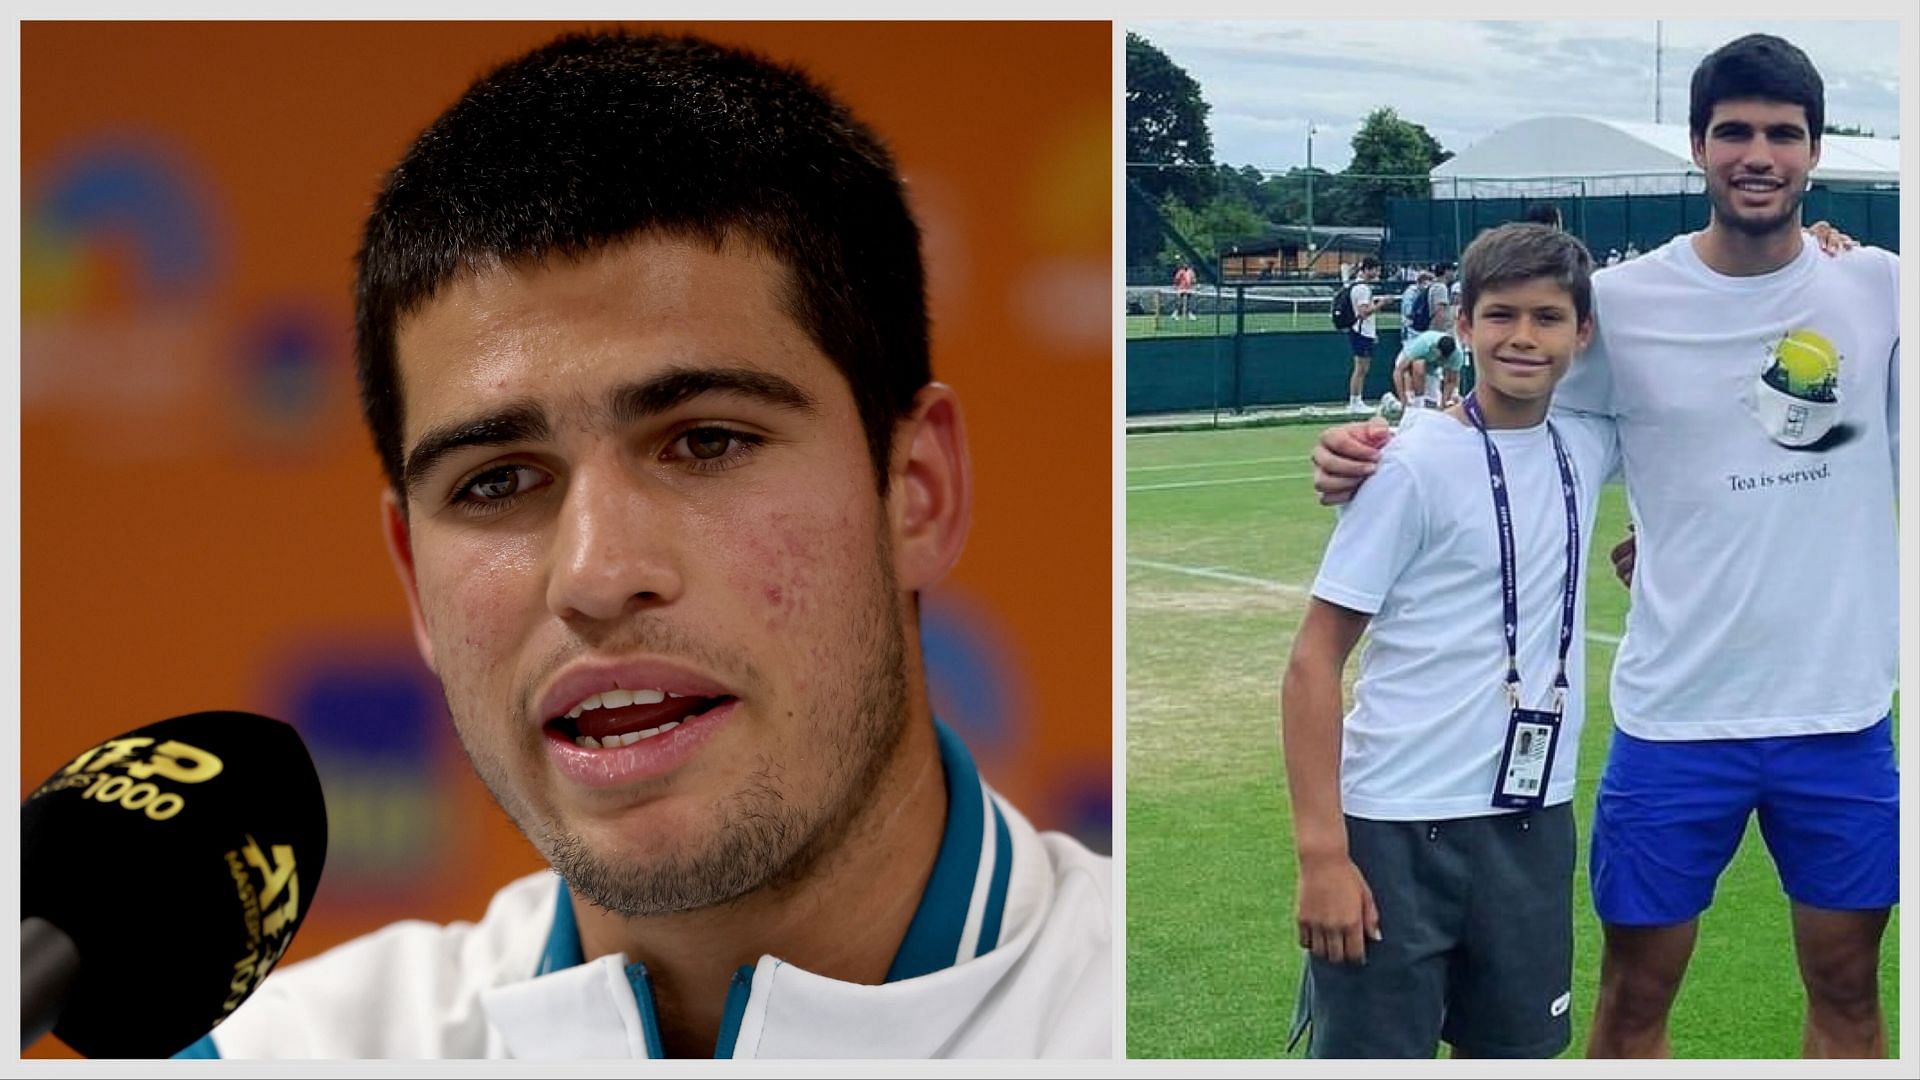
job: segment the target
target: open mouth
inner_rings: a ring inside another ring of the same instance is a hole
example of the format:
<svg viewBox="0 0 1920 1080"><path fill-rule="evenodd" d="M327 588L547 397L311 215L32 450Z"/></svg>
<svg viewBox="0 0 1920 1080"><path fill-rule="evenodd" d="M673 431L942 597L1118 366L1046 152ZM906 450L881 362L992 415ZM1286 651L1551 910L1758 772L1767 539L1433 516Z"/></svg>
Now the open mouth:
<svg viewBox="0 0 1920 1080"><path fill-rule="evenodd" d="M547 721L547 729L586 749L613 749L631 745L669 732L686 722L737 699L730 695L713 696L683 695L657 689L613 690L589 696L564 715Z"/></svg>

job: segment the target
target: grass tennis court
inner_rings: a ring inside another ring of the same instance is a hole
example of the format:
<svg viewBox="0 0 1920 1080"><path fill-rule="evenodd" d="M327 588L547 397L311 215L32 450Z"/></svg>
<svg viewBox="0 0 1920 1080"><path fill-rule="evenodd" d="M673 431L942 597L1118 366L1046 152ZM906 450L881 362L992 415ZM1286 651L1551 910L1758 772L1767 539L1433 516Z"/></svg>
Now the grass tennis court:
<svg viewBox="0 0 1920 1080"><path fill-rule="evenodd" d="M1320 428L1290 426L1127 437L1127 1055L1134 1057L1280 1057L1302 965L1293 925L1294 860L1278 731L1278 680L1335 512L1316 504L1307 459ZM1755 829L1751 829L1701 925L1699 943L1673 1015L1674 1054L1689 1058L1799 1056L1803 999L1792 953L1787 904ZM1574 1057L1582 1052L1598 974L1600 936L1586 887L1585 842L1611 725L1605 687L1628 598L1604 560L1606 549L1625 533L1625 494L1616 484L1603 494L1589 577L1588 708L1575 804L1582 849L1575 889ZM1883 942L1882 990L1893 1052L1898 1055L1898 909Z"/></svg>

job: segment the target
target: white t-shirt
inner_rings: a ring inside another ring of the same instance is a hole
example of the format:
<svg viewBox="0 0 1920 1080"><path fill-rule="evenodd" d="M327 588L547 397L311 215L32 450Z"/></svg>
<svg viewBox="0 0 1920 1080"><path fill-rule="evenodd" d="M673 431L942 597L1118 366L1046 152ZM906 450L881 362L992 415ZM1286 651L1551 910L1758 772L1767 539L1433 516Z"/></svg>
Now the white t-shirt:
<svg viewBox="0 0 1920 1080"><path fill-rule="evenodd" d="M1352 287L1352 302L1357 315L1363 307L1373 299L1372 287L1365 280L1358 280ZM1356 321L1354 331L1366 337L1377 339L1376 316L1370 313Z"/></svg>
<svg viewBox="0 0 1920 1080"><path fill-rule="evenodd" d="M1425 820L1499 814L1490 801L1509 720L1498 539L1484 447L1478 431L1446 414L1413 412L1383 454L1379 468L1340 515L1312 591L1321 600L1373 615L1351 709L1344 721L1341 781L1343 811L1358 817L1381 820ZM1563 598L1566 528L1560 477L1548 429L1544 426L1492 432L1506 475L1515 529L1522 705L1551 707ZM1599 488L1615 466L1611 424L1576 417L1556 423L1574 467L1583 550L1591 534ZM1584 704L1584 579L1577 574L1576 637L1567 662L1571 686L1545 800L1551 806L1572 798Z"/></svg>
<svg viewBox="0 0 1920 1080"><path fill-rule="evenodd" d="M1872 725L1889 711L1896 673L1898 578L1895 511L1897 434L1898 264L1895 256L1871 247L1828 258L1808 242L1795 260L1776 272L1752 277L1722 276L1702 264L1688 235L1594 277L1597 329L1593 344L1556 391L1556 406L1615 417L1639 546L1626 631L1613 672L1611 700L1616 726L1637 737L1661 740L1743 738L1853 731ZM1824 366L1822 339L1838 354L1837 401L1785 394L1769 384L1769 373L1790 363L1804 383Z"/></svg>

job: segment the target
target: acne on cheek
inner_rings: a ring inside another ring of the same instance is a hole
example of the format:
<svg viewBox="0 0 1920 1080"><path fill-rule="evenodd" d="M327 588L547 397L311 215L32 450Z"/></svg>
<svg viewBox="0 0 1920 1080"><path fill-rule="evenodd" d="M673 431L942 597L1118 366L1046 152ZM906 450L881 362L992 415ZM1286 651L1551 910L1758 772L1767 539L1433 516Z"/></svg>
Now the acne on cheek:
<svg viewBox="0 0 1920 1080"><path fill-rule="evenodd" d="M795 513L775 512L750 534L740 551L735 586L745 594L757 598L767 630L781 630L812 609L812 596L823 543L815 524L800 520Z"/></svg>
<svg viewBox="0 0 1920 1080"><path fill-rule="evenodd" d="M851 514L832 512L821 514L774 510L743 534L747 537L738 550L733 586L740 593L755 600L767 631L808 630L806 624L832 599L847 594L853 573L865 570L855 560L873 558L870 524L863 532L854 530ZM822 634L806 633L812 649L821 647Z"/></svg>

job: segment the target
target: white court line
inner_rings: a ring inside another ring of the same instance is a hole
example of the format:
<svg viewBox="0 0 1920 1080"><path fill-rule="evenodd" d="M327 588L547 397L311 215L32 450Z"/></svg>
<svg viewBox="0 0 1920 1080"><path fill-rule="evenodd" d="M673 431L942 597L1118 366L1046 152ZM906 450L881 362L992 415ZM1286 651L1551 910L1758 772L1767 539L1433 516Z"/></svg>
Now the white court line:
<svg viewBox="0 0 1920 1080"><path fill-rule="evenodd" d="M1247 586L1290 595L1305 595L1308 591L1305 587L1209 567L1190 567L1141 558L1128 557L1128 564L1156 570Z"/></svg>
<svg viewBox="0 0 1920 1080"><path fill-rule="evenodd" d="M1125 488L1126 494L1212 486L1281 481L1290 481L1310 479L1313 474L1285 474L1223 479L1185 481L1129 486Z"/></svg>
<svg viewBox="0 0 1920 1080"><path fill-rule="evenodd" d="M1178 464L1171 464L1128 466L1127 472L1140 472L1236 466L1285 462L1302 463L1312 460L1307 456L1294 455L1283 457L1268 457L1227 461L1206 461Z"/></svg>
<svg viewBox="0 0 1920 1080"><path fill-rule="evenodd" d="M1192 567L1130 556L1127 561L1129 565L1200 578L1244 585L1290 595L1306 595L1309 590L1304 586L1225 570L1213 567ZM1617 647L1622 640L1619 636L1589 629L1584 636L1588 640Z"/></svg>

